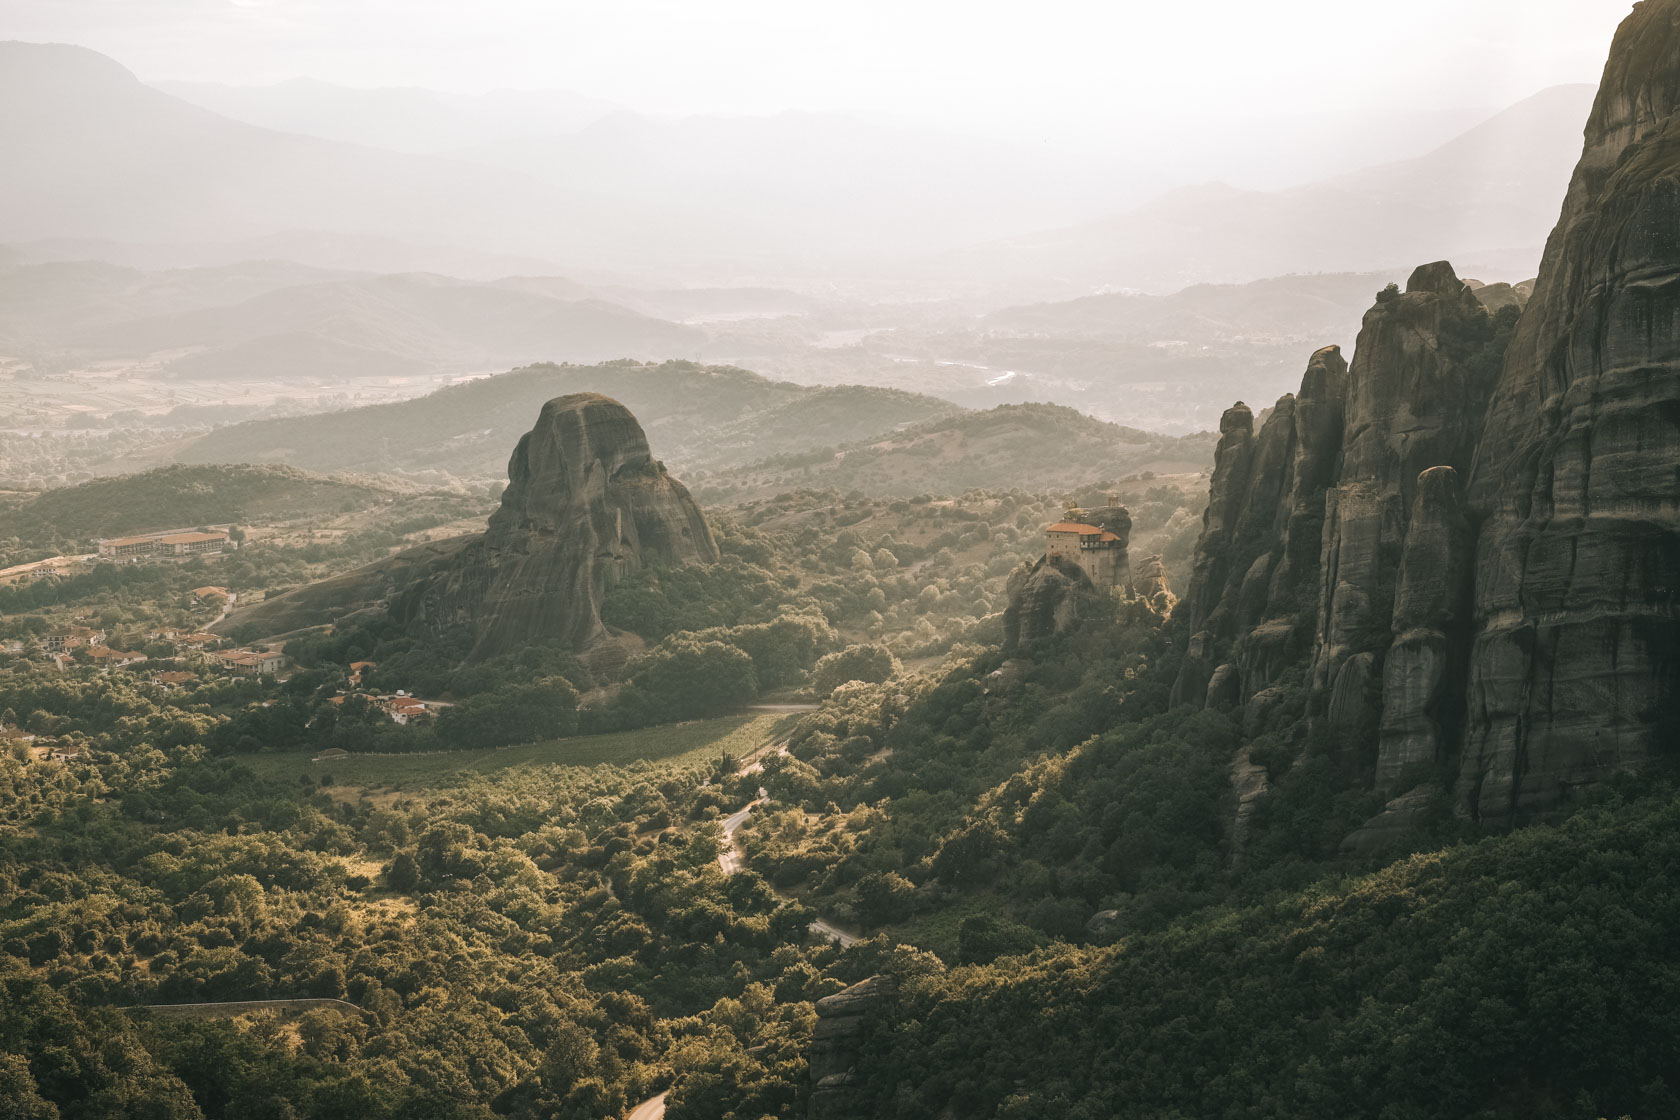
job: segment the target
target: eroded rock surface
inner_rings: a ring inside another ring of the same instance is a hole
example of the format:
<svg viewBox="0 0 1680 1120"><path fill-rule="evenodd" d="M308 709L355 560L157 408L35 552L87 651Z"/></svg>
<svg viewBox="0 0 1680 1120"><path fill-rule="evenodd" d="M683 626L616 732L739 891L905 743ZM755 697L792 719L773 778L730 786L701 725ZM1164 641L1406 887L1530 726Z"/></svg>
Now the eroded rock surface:
<svg viewBox="0 0 1680 1120"><path fill-rule="evenodd" d="M421 581L392 603L393 614L409 625L437 634L461 626L471 634L473 659L516 650L535 641L558 641L583 652L610 639L599 610L611 584L651 562L670 567L716 561L717 549L703 517L686 490L653 459L641 427L625 406L599 394L578 394L553 400L544 406L532 431L521 439L509 463L509 484L485 534L464 548L444 569Z"/></svg>
<svg viewBox="0 0 1680 1120"><path fill-rule="evenodd" d="M853 1084L861 1036L868 1017L890 1002L894 987L888 977L876 976L817 1001L815 1008L817 1020L808 1054L809 1075L812 1085L809 1112L810 1120L840 1120L853 1115Z"/></svg>
<svg viewBox="0 0 1680 1120"><path fill-rule="evenodd" d="M1646 0L1621 25L1587 129L1584 150L1491 404L1468 496L1482 522L1475 563L1477 633L1470 666L1470 720L1458 791L1460 812L1489 821L1517 821L1555 806L1576 786L1644 763L1657 751L1680 742L1680 111L1680 4Z"/></svg>
<svg viewBox="0 0 1680 1120"><path fill-rule="evenodd" d="M1534 284L1467 286L1444 261L1418 268L1404 292L1384 291L1364 320L1353 365L1338 384L1333 365L1317 358L1300 395L1282 400L1257 438L1246 406L1227 412L1187 602L1189 636L1174 701L1241 710L1246 736L1288 734L1330 744L1344 785L1384 794L1389 806L1348 842L1350 853L1378 852L1450 798L1459 815L1502 826L1555 814L1575 790L1680 747L1680 65L1680 0L1644 0L1620 28L1560 220ZM1281 483L1282 449L1293 440L1293 477ZM1322 525L1316 558L1305 547L1313 525ZM1239 764L1233 784L1249 789L1252 772Z"/></svg>
<svg viewBox="0 0 1680 1120"><path fill-rule="evenodd" d="M1004 652L1012 653L1038 641L1065 633L1083 619L1104 608L1107 600L1079 565L1046 555L1031 565L1023 565L1012 573L1007 584L1008 604L1004 613Z"/></svg>

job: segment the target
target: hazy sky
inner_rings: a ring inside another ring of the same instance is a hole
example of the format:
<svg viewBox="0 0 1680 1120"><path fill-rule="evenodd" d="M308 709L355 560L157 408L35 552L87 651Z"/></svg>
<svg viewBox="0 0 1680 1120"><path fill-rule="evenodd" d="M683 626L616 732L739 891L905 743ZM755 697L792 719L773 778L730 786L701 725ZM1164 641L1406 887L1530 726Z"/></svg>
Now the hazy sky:
<svg viewBox="0 0 1680 1120"><path fill-rule="evenodd" d="M1147 113L1166 119L1505 104L1551 84L1596 81L1615 25L1631 6L1630 0L1203 0L1191 3L1129 0L528 0L0 0L0 38L76 42L112 55L147 79L194 79L250 84L307 76L353 85L420 85L468 92L501 87L573 89L653 112L759 113L793 109L863 111L950 122L1097 121Z"/></svg>

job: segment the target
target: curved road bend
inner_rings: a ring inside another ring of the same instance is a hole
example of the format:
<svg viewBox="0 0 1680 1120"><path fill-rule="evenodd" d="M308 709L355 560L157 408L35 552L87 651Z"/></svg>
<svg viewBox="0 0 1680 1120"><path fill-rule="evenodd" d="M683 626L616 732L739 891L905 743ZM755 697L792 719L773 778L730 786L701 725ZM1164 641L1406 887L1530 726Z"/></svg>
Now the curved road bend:
<svg viewBox="0 0 1680 1120"><path fill-rule="evenodd" d="M753 809L767 801L767 793L761 787L758 797L742 809L723 819L722 823L726 848L719 854L718 863L723 873L732 875L742 869L743 855L735 842L736 834L749 818ZM844 931L819 918L808 926L811 932L845 948L857 943L860 939L855 935ZM667 1091L640 1104L630 1112L626 1120L663 1120Z"/></svg>

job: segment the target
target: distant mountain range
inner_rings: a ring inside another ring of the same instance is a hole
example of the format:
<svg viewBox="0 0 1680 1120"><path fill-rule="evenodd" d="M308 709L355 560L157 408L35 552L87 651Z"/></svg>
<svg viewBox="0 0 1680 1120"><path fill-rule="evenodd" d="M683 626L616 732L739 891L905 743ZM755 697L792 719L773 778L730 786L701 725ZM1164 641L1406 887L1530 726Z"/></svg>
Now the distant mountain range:
<svg viewBox="0 0 1680 1120"><path fill-rule="evenodd" d="M1113 425L1064 407L1028 403L941 418L852 443L798 452L712 473L693 473L688 480L701 500L721 504L749 501L804 487L856 490L874 496L911 496L919 494L957 494L969 489L1070 489L1151 471L1160 474L1198 473L1204 470L1217 438L1212 432L1174 437Z"/></svg>
<svg viewBox="0 0 1680 1120"><path fill-rule="evenodd" d="M303 77L264 86L237 86L200 82L164 81L152 83L155 88L219 115L270 129L417 154L443 154L471 146L524 139L543 139L579 129L621 109L610 102L560 90L530 91L505 90L479 95L464 95L411 87L353 88Z"/></svg>
<svg viewBox="0 0 1680 1120"><path fill-rule="evenodd" d="M461 100L422 91L353 91L303 82L258 91L175 87L198 104L143 84L116 62L81 47L0 43L0 99L29 110L0 116L0 149L29 174L0 176L0 241L91 239L135 245L196 246L194 263L215 263L203 247L226 242L268 246L268 255L379 272L427 269L452 252L484 279L483 258L520 256L536 265L512 271L582 275L583 270L634 271L633 287L830 285L863 292L974 294L996 303L1082 295L1106 287L1159 291L1301 271L1368 271L1449 256L1468 269L1528 274L1561 198L1557 183L1577 147L1588 87L1558 87L1508 110L1429 154L1284 191L1245 191L1217 184L1183 188L1144 202L1166 182L1125 151L1090 159L821 114L662 121L566 99ZM351 143L385 135L410 153ZM391 243L445 247L401 256ZM502 130L477 128L486 117L503 120ZM358 242L378 263L354 260Z"/></svg>
<svg viewBox="0 0 1680 1120"><path fill-rule="evenodd" d="M1295 189L1268 192L1246 191L1217 183L1175 190L1141 207L1105 220L974 247L931 265L936 273L1000 287L1071 294L1106 287L1164 292L1203 282L1237 282L1288 273L1390 269L1435 259L1452 259L1473 273L1492 266L1511 279L1532 275L1559 209L1594 93L1590 85L1557 86L1525 100L1423 157L1369 168Z"/></svg>

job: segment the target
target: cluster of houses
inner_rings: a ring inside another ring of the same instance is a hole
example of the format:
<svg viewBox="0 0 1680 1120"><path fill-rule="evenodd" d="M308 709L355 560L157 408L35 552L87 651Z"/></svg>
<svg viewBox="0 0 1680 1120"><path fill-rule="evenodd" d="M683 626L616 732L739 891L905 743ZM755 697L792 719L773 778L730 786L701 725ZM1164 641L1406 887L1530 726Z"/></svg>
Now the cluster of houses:
<svg viewBox="0 0 1680 1120"><path fill-rule="evenodd" d="M363 693L333 696L328 702L340 707L352 696L359 696L380 709L396 724L403 725L431 718L434 713L432 707L424 702L400 693L393 695L378 695Z"/></svg>
<svg viewBox="0 0 1680 1120"><path fill-rule="evenodd" d="M205 658L216 667L231 674L253 676L278 675L288 667L289 660L281 652L247 648L213 649L223 638L213 633L180 627L164 627L149 631L145 636L149 642L170 644L178 656ZM120 650L107 645L107 631L92 626L73 625L49 631L40 637L40 647L44 656L61 670L80 664L90 664L106 670L134 665L149 660L145 653ZM23 641L14 639L6 643L7 652L24 653L27 647ZM154 678L181 676L185 679L162 682L178 685L194 678L192 674L154 674Z"/></svg>
<svg viewBox="0 0 1680 1120"><path fill-rule="evenodd" d="M65 743L51 737L40 736L16 727L0 725L0 748L9 748L17 744L27 748L27 758L64 762L72 762L81 759L84 753L80 747L70 743Z"/></svg>

